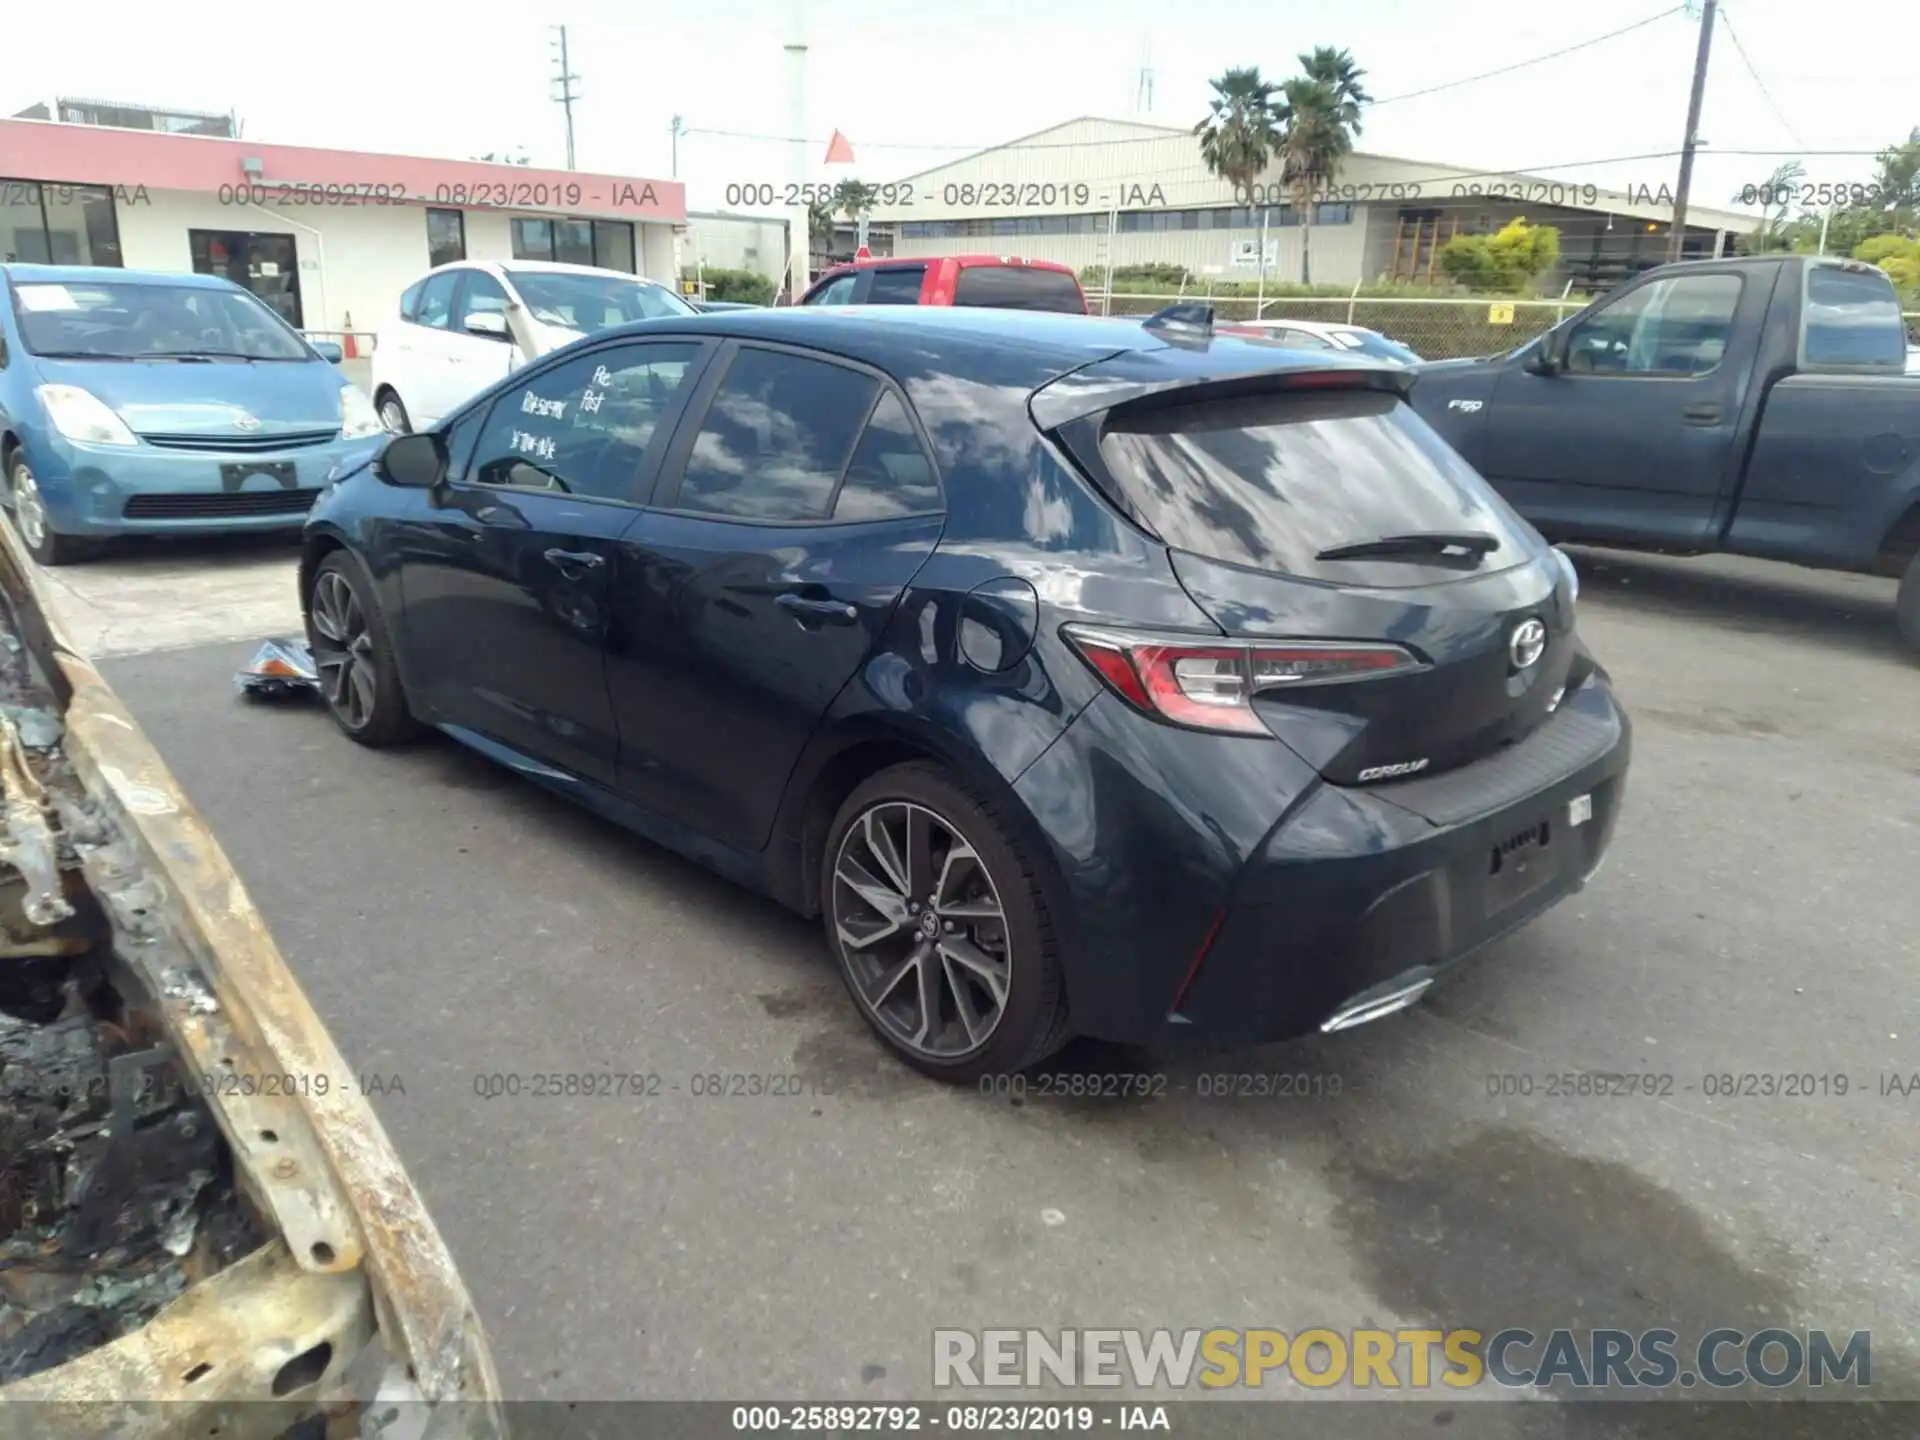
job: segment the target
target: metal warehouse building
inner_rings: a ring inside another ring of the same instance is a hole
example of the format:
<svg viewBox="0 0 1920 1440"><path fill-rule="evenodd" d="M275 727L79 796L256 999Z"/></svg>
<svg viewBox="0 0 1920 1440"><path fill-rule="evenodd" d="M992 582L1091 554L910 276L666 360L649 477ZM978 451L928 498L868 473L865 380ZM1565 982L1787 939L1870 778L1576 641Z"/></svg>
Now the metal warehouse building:
<svg viewBox="0 0 1920 1440"><path fill-rule="evenodd" d="M1272 281L1301 279L1302 225L1274 163L1246 198L1206 169L1192 131L1133 121L1080 118L879 187L884 201L872 211L873 222L890 227L898 257L988 252L1059 261L1075 267L1172 263L1199 275L1251 280L1261 272L1263 209L1265 213L1265 275ZM1437 279L1437 251L1456 234L1490 233L1515 217L1558 228L1562 243L1559 282L1596 290L1665 259L1671 232L1671 173L1590 172L1583 180L1561 180L1361 153L1351 156L1313 214L1309 246L1312 278L1317 283ZM1754 215L1690 205L1683 253L1711 256L1757 225Z"/></svg>

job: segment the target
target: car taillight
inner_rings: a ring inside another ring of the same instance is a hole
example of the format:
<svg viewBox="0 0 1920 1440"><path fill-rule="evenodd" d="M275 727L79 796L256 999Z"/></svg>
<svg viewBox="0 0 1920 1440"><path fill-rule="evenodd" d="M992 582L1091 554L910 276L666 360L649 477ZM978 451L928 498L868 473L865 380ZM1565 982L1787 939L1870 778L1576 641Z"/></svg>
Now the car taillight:
<svg viewBox="0 0 1920 1440"><path fill-rule="evenodd" d="M1262 642L1188 640L1070 625L1063 631L1082 657L1117 694L1142 711L1178 725L1214 731L1265 736L1272 734L1253 711L1252 696L1266 691L1369 678L1420 668L1421 662L1407 650L1392 644L1306 641Z"/></svg>

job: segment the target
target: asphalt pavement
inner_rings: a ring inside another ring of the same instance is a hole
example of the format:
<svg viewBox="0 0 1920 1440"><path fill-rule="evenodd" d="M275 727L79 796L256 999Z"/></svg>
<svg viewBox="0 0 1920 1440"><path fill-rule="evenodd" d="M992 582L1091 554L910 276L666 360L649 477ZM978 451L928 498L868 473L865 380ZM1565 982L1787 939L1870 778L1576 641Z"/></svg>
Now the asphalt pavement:
<svg viewBox="0 0 1920 1440"><path fill-rule="evenodd" d="M1341 1036L1171 1062L1078 1045L1054 1074L1159 1073L1144 1098L990 1097L935 1086L884 1057L845 1001L816 928L443 742L376 754L349 744L318 710L239 701L229 679L251 648L211 629L195 647L144 650L124 624L102 667L208 817L400 1148L478 1300L508 1392L520 1398L926 1398L934 1327L1524 1326L1873 1329L1874 1391L1920 1398L1917 1157L1920 1094L1882 1094L1887 1077L1919 1073L1920 668L1895 642L1888 583L1728 560L1673 561L1582 552L1582 623L1637 723L1629 795L1611 859L1594 884L1398 1018ZM291 563L283 551L239 564L257 604L214 606L219 625L281 626ZM534 1075L632 1075L617 1094L534 1096ZM1584 1094L1550 1078L1587 1071L1649 1076L1654 1095ZM1806 1096L1750 1093L1740 1076L1827 1076ZM77 597L127 584L109 562L61 575ZM1730 1406L1688 1434L1758 1433ZM1540 1433L1617 1433L1573 1416ZM178 631L154 616L151 645L176 644ZM236 583L219 553L210 584Z"/></svg>

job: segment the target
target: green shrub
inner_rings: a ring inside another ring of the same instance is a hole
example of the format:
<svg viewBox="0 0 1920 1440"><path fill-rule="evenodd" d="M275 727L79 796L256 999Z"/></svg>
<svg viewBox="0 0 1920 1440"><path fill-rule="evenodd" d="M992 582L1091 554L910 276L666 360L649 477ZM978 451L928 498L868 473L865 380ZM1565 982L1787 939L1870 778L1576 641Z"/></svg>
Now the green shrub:
<svg viewBox="0 0 1920 1440"><path fill-rule="evenodd" d="M686 272L685 279L705 279L707 299L766 305L772 303L775 287L773 280L756 272L746 270L709 267L698 273Z"/></svg>
<svg viewBox="0 0 1920 1440"><path fill-rule="evenodd" d="M1512 294L1525 293L1538 276L1553 268L1559 257L1559 233L1554 227L1530 225L1517 217L1492 235L1457 235L1440 250L1440 265L1450 279L1474 291Z"/></svg>

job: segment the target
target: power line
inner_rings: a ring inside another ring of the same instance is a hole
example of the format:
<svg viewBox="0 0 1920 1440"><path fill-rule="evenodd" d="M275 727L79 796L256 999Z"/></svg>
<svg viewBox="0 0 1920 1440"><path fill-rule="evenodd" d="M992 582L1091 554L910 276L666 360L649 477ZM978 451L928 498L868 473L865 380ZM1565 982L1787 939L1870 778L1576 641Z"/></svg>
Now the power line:
<svg viewBox="0 0 1920 1440"><path fill-rule="evenodd" d="M1371 108L1444 91L1507 74L1556 59L1619 37L1658 22L1682 11L1685 6L1676 6L1613 31L1548 53L1464 78L1369 102Z"/></svg>
<svg viewBox="0 0 1920 1440"><path fill-rule="evenodd" d="M1744 67L1770 109L1794 142L1804 147L1805 142L1774 100L1746 51L1732 22L1731 15L1723 11L1720 18Z"/></svg>

